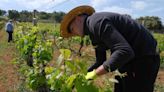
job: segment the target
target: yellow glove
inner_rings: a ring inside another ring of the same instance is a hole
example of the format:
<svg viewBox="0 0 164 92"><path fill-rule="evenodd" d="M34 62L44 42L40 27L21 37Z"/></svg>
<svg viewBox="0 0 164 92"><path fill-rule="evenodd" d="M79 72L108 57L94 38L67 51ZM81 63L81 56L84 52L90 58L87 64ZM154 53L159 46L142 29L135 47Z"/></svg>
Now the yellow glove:
<svg viewBox="0 0 164 92"><path fill-rule="evenodd" d="M97 75L96 74L96 70L93 70L93 71L86 73L88 74L84 77L88 80L91 79L95 79Z"/></svg>

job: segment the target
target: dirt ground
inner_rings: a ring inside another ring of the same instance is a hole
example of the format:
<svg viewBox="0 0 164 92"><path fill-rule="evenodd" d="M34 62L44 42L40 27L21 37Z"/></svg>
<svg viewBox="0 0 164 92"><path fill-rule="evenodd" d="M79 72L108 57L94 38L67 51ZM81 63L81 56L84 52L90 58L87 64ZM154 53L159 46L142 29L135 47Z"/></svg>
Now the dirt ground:
<svg viewBox="0 0 164 92"><path fill-rule="evenodd" d="M164 69L160 69L156 80L157 83L162 84L164 85Z"/></svg>
<svg viewBox="0 0 164 92"><path fill-rule="evenodd" d="M14 57L14 48L10 45L12 44L6 44L8 43L4 41L7 41L5 32L4 32L0 30L0 92L16 92L18 85L17 87L18 83L18 78L17 73L16 69L17 70L16 66L12 64L12 61Z"/></svg>

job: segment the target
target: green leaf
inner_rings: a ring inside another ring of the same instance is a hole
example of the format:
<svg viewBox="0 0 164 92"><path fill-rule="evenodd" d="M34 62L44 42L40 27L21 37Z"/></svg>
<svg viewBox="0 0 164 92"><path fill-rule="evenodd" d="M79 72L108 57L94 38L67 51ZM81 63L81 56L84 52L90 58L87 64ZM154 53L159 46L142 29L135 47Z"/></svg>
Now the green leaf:
<svg viewBox="0 0 164 92"><path fill-rule="evenodd" d="M97 87L93 85L93 83L88 81L88 80L85 79L84 75L79 75L76 80L75 85L77 92L99 92L98 88Z"/></svg>
<svg viewBox="0 0 164 92"><path fill-rule="evenodd" d="M71 75L66 81L67 86L68 88L72 88L74 86L74 82L77 76L78 75Z"/></svg>
<svg viewBox="0 0 164 92"><path fill-rule="evenodd" d="M61 49L59 50L60 52L64 57L64 59L69 59L71 55L71 51L68 49Z"/></svg>
<svg viewBox="0 0 164 92"><path fill-rule="evenodd" d="M100 92L112 92L111 88L109 87L108 86L105 90L103 89L104 90Z"/></svg>
<svg viewBox="0 0 164 92"><path fill-rule="evenodd" d="M70 68L72 71L73 72L77 71L76 70L75 65L74 67L74 63L73 65L70 61L66 61L65 63L69 69Z"/></svg>
<svg viewBox="0 0 164 92"><path fill-rule="evenodd" d="M54 69L53 67L45 67L45 73L48 74L52 73Z"/></svg>

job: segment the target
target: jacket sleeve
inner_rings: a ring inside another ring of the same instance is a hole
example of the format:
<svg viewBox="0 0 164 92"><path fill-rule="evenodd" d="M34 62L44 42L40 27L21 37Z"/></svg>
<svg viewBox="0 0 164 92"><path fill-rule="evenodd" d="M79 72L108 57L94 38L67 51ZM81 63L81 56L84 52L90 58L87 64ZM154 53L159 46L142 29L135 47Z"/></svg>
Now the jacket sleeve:
<svg viewBox="0 0 164 92"><path fill-rule="evenodd" d="M106 50L105 49L100 47L96 47L95 50L96 58L96 62L91 66L90 67L88 70L88 72L93 71L93 69L95 69L99 67L99 66L103 64L104 61L106 61Z"/></svg>
<svg viewBox="0 0 164 92"><path fill-rule="evenodd" d="M131 47L122 35L110 24L105 24L104 28L101 28L102 33L101 35L101 39L106 46L110 49L112 53L109 60L103 63L103 65L106 71L113 71L120 68L131 60L134 56L134 52Z"/></svg>

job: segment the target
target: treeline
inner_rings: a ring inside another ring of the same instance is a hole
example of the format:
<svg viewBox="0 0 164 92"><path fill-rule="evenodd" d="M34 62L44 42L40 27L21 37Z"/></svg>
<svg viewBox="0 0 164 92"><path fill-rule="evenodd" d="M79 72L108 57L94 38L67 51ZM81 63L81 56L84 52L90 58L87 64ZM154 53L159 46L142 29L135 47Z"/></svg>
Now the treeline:
<svg viewBox="0 0 164 92"><path fill-rule="evenodd" d="M34 16L35 15L36 18L41 22L53 22L60 23L62 19L65 14L64 12L57 12L55 11L51 13L46 13L48 12L33 10L36 11L35 14L34 13L33 11L29 11L25 10L18 12L20 11L14 10L7 10L9 11L1 10L0 8L0 16L6 16L10 19L12 19L22 22L31 22ZM160 32L164 33L164 26L162 24L161 18L160 18L156 16L143 16L145 17L140 17L136 19L138 22L142 24L147 28L156 32ZM125 14L125 16L130 17L132 16Z"/></svg>
<svg viewBox="0 0 164 92"><path fill-rule="evenodd" d="M19 12L20 11L14 10L7 10L9 11L1 10L0 8L0 16L6 16L10 19L12 19L22 22L31 22L34 16L34 12L33 11L31 12L32 11L23 10ZM53 21L59 23L61 23L59 22L63 19L61 18L66 14L63 12L57 12L55 11L51 13L49 13L42 11L37 11L36 9L35 16L38 20L40 20Z"/></svg>
<svg viewBox="0 0 164 92"><path fill-rule="evenodd" d="M143 25L148 29L155 32L159 32L162 33L160 32L164 33L164 25L162 25L162 23L161 18L160 18L156 16L143 16L145 17L140 17L136 19L136 21ZM123 15L130 18L132 18L131 15L125 14Z"/></svg>
<svg viewBox="0 0 164 92"><path fill-rule="evenodd" d="M162 24L162 22L160 18L156 16L144 16L146 17L141 17L137 19L138 22L142 24L147 28L154 31L161 30L164 28ZM163 30L163 32L164 32L164 31Z"/></svg>

